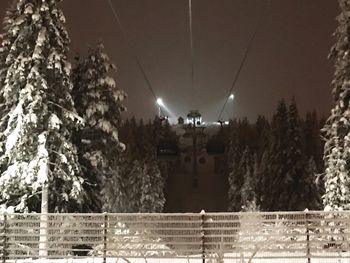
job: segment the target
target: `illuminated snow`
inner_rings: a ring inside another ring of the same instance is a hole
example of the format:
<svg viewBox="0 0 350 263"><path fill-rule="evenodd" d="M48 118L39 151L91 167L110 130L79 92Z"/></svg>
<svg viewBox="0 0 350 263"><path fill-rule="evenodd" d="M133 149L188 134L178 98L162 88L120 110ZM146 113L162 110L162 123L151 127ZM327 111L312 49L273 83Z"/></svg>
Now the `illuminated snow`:
<svg viewBox="0 0 350 263"><path fill-rule="evenodd" d="M38 139L39 139L38 153L37 154L39 160L38 164L39 168L37 175L39 183L40 182L46 182L48 179L48 159L49 155L47 150L46 148L46 144L47 136L45 132L41 134L40 134Z"/></svg>
<svg viewBox="0 0 350 263"><path fill-rule="evenodd" d="M56 114L51 114L49 120L49 128L51 129L55 129L59 130L60 129L60 125L63 123L61 121Z"/></svg>
<svg viewBox="0 0 350 263"><path fill-rule="evenodd" d="M11 133L9 133L10 125L8 127L5 133L7 136L6 145L6 149L5 154L8 155L9 153L16 144L19 139L20 133L23 123L23 112L22 103L20 103L19 102L11 116L10 114L9 124L13 123L16 117L16 126Z"/></svg>

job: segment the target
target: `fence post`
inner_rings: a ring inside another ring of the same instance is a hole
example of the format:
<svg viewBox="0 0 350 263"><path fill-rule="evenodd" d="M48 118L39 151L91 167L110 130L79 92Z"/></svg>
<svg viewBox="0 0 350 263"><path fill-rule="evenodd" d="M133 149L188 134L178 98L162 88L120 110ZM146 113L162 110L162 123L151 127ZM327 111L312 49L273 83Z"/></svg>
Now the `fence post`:
<svg viewBox="0 0 350 263"><path fill-rule="evenodd" d="M202 252L202 263L205 263L205 234L204 230L205 216L205 212L203 209L200 213L201 217L201 240L202 244L201 242Z"/></svg>
<svg viewBox="0 0 350 263"><path fill-rule="evenodd" d="M2 244L3 248L2 246L2 262L4 263L6 262L7 250L7 215L5 212L3 215L4 217L2 233L3 237Z"/></svg>
<svg viewBox="0 0 350 263"><path fill-rule="evenodd" d="M105 211L104 216L104 222L103 226L104 224L103 233L103 263L106 263L107 253L107 235L108 219L108 215Z"/></svg>
<svg viewBox="0 0 350 263"><path fill-rule="evenodd" d="M305 219L306 235L306 250L307 262L310 263L311 263L310 250L310 244L309 227L309 214L306 210L305 212Z"/></svg>
<svg viewBox="0 0 350 263"><path fill-rule="evenodd" d="M42 196L41 203L40 223L39 238L39 258L42 259L46 259L48 255L48 232L49 220L49 216L48 212L49 212L48 208L49 204L48 205L49 195L48 185L43 185L42 187L42 191L41 198Z"/></svg>

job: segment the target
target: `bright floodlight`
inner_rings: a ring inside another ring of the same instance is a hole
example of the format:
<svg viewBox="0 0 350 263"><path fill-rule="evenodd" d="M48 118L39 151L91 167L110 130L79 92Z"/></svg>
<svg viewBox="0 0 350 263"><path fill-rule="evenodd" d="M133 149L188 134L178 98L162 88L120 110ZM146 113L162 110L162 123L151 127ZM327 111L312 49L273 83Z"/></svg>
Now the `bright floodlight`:
<svg viewBox="0 0 350 263"><path fill-rule="evenodd" d="M163 100L160 98L157 99L157 104L160 106L164 106Z"/></svg>
<svg viewBox="0 0 350 263"><path fill-rule="evenodd" d="M230 100L234 100L234 94L231 94L229 97Z"/></svg>

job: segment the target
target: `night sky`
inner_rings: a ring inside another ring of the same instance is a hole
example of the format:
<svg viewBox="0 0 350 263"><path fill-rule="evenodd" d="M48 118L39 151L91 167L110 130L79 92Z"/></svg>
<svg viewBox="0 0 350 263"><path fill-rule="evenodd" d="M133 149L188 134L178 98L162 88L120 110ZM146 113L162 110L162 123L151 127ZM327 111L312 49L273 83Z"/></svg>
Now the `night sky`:
<svg viewBox="0 0 350 263"><path fill-rule="evenodd" d="M188 0L112 0L130 40L129 44L125 43L106 0L65 0L62 5L67 21L68 30L72 41L71 50L71 58L77 53L85 53L88 46L103 40L107 52L118 68L117 79L119 86L128 93L126 117L133 115L147 119L152 118L159 111L134 58L135 53L139 57L150 80L157 96L162 97L172 116L185 116L190 109L199 109L205 121L216 121L233 82L234 75L238 68L251 35L264 8L266 0L192 0L193 13L194 61L194 99L191 95L191 67L188 19ZM235 89L235 101L227 105L223 117L227 119L233 115L238 118L246 116L253 121L260 114L270 117L275 110L277 102L282 97L289 99L295 97L302 114L308 111L315 110L321 114L328 115L332 104L331 87L330 83L333 75L333 61L326 60L328 53L335 40L332 35L336 27L335 17L338 13L337 0L271 0L268 15L259 31ZM2 18L11 0L0 0L0 20Z"/></svg>

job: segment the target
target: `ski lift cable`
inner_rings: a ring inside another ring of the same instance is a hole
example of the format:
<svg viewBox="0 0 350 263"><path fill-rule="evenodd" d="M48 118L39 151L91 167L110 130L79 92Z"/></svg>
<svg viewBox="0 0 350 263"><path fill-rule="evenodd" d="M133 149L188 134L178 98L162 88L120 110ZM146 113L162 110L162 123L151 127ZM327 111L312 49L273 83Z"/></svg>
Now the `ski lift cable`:
<svg viewBox="0 0 350 263"><path fill-rule="evenodd" d="M155 101L157 101L157 97L155 93L150 80L147 76L146 72L137 54L130 52L131 48L129 48L129 52L131 56L133 56L147 84L147 86L153 97L154 97ZM107 2L115 20L122 34L125 43L130 46L130 42L119 16L111 1L112 0L107 0ZM162 108L160 106L160 110L164 117L165 115L165 114Z"/></svg>
<svg viewBox="0 0 350 263"><path fill-rule="evenodd" d="M249 41L243 57L240 64L238 69L234 77L233 82L231 88L228 93L227 97L221 110L219 115L218 120L221 120L222 115L228 102L230 95L232 94L238 80L241 72L244 66L250 52L253 46L256 36L266 17L268 12L268 8L270 4L271 0L267 0L265 3L265 12L262 12L258 20L254 31L253 32Z"/></svg>
<svg viewBox="0 0 350 263"><path fill-rule="evenodd" d="M192 9L192 0L189 0L188 4L189 12L189 29L190 47L191 71L191 97L192 107L194 107L194 92L195 94L194 87L194 59L193 40L193 28Z"/></svg>

